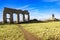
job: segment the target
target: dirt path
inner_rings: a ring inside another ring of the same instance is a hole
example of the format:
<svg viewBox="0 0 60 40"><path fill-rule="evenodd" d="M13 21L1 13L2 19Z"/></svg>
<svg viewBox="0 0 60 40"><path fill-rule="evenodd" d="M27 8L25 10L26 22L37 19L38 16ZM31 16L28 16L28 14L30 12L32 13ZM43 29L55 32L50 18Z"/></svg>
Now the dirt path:
<svg viewBox="0 0 60 40"><path fill-rule="evenodd" d="M40 40L35 36L33 35L22 27L23 26L18 25L18 26L22 31L24 34L24 38L25 36L26 40Z"/></svg>

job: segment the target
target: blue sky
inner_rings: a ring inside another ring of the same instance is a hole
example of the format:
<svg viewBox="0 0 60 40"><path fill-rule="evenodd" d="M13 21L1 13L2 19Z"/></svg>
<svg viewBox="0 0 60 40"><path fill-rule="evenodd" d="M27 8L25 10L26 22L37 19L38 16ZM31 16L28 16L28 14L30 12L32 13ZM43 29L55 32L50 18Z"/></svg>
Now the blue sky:
<svg viewBox="0 0 60 40"><path fill-rule="evenodd" d="M42 19L46 19L50 18L53 13L55 14L55 17L60 19L60 0L0 0L0 21L2 21L2 19L3 11L4 7L13 8L17 9L28 10L30 14L30 19L36 19L41 20Z"/></svg>

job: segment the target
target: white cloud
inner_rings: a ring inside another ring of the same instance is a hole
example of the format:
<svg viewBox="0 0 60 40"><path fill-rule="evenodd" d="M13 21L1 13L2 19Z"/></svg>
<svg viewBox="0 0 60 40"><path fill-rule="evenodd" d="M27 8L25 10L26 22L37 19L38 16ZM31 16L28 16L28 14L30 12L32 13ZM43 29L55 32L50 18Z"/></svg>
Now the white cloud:
<svg viewBox="0 0 60 40"><path fill-rule="evenodd" d="M23 6L19 8L16 9L19 9L28 10L30 14L30 19L39 19L37 20L41 19L45 19L49 18L51 14L50 13L49 15L47 11L49 10L43 10L43 12L40 12L42 11L38 9L33 7L30 7L30 5L27 5ZM45 14L45 13L47 13L47 17Z"/></svg>
<svg viewBox="0 0 60 40"><path fill-rule="evenodd" d="M39 9L32 7L29 6L31 5L26 5L18 8L16 9L28 10L30 14L30 19L36 19L34 18L38 19L39 15L41 19L42 14L41 16L40 13Z"/></svg>
<svg viewBox="0 0 60 40"><path fill-rule="evenodd" d="M60 0L43 0L41 1L48 2L59 2Z"/></svg>
<svg viewBox="0 0 60 40"><path fill-rule="evenodd" d="M30 7L30 5L25 5L17 8L16 9L28 10L32 10L36 8Z"/></svg>
<svg viewBox="0 0 60 40"><path fill-rule="evenodd" d="M23 6L16 9L24 9L30 6L28 5Z"/></svg>
<svg viewBox="0 0 60 40"><path fill-rule="evenodd" d="M35 19L42 20L47 19L51 17L51 15L47 10L43 10L43 12L40 11L42 10L36 9L30 11L30 16L31 18L29 19ZM45 15L45 13L46 13L46 14Z"/></svg>

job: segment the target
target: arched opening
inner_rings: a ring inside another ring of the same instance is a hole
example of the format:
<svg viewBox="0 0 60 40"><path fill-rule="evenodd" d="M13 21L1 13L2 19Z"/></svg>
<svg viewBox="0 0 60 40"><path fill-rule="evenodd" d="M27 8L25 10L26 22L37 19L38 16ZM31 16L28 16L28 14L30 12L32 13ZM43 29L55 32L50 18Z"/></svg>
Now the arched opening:
<svg viewBox="0 0 60 40"><path fill-rule="evenodd" d="M16 23L17 21L17 14L14 13L13 16L13 22Z"/></svg>
<svg viewBox="0 0 60 40"><path fill-rule="evenodd" d="M7 13L6 16L6 20L9 24L10 20L10 14Z"/></svg>
<svg viewBox="0 0 60 40"><path fill-rule="evenodd" d="M23 15L21 14L19 14L19 22L23 22Z"/></svg>
<svg viewBox="0 0 60 40"><path fill-rule="evenodd" d="M29 15L25 14L25 21L28 21L28 16Z"/></svg>

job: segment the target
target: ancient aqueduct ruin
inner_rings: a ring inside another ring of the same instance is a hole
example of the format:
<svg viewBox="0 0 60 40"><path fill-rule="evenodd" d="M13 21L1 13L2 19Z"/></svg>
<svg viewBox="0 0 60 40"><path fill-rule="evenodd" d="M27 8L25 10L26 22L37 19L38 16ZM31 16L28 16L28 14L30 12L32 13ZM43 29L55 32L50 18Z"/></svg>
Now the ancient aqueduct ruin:
<svg viewBox="0 0 60 40"><path fill-rule="evenodd" d="M11 20L10 21L10 23L14 23L13 18L13 16L14 12L17 16L17 23L20 23L19 18L20 20L19 15L20 14L24 15L23 16L23 22L27 21L25 19L25 15L27 15L27 19L29 22L30 18L29 13L27 10L22 11L24 10L19 10L10 8L6 8L5 6L3 13L3 23L7 23L7 19ZM11 15L10 16L10 18L7 18L6 15L7 14Z"/></svg>

